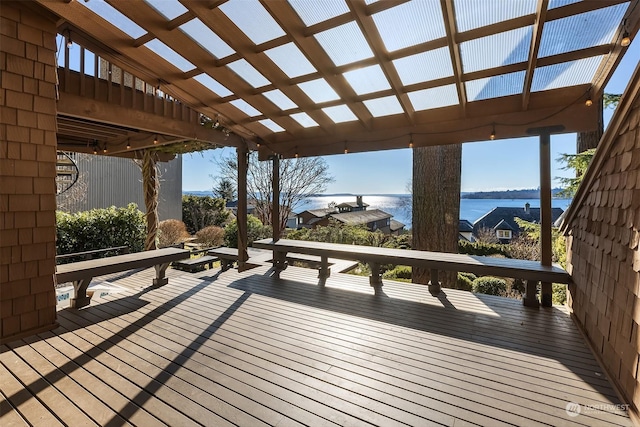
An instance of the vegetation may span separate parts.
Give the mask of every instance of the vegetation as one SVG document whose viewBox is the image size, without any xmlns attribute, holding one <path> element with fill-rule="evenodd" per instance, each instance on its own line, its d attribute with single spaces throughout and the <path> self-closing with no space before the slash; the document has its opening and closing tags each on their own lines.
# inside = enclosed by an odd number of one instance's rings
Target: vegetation
<svg viewBox="0 0 640 427">
<path fill-rule="evenodd" d="M 271 227 L 265 225 L 256 217 L 252 215 L 247 215 L 247 234 L 249 246 L 253 241 L 270 237 L 271 237 L 272 231 Z M 238 231 L 237 222 L 235 219 L 224 228 L 224 242 L 226 246 L 236 248 L 238 247 Z"/>
<path fill-rule="evenodd" d="M 472 283 L 472 290 L 473 292 L 499 296 L 506 294 L 507 290 L 507 284 L 505 280 L 499 278 L 487 276 L 476 278 Z"/>
<path fill-rule="evenodd" d="M 207 248 L 213 247 L 217 247 L 223 245 L 225 240 L 225 231 L 222 227 L 214 226 L 207 226 L 196 233 L 197 242 Z"/>
<path fill-rule="evenodd" d="M 230 213 L 226 208 L 224 199 L 216 198 L 209 196 L 205 196 L 183 195 L 182 200 L 182 213 L 183 219 L 190 234 L 194 234 L 205 227 L 213 225 L 222 227 L 229 221 Z"/>
<path fill-rule="evenodd" d="M 383 279 L 395 280 L 400 281 L 410 282 L 412 277 L 412 271 L 411 267 L 407 266 L 397 266 L 392 269 L 387 271 L 382 275 Z"/>
<path fill-rule="evenodd" d="M 576 176 L 571 178 L 563 177 L 558 178 L 563 187 L 563 188 L 559 194 L 563 197 L 572 198 L 575 194 L 592 159 L 595 153 L 596 148 L 593 148 L 577 154 L 561 154 L 557 161 L 563 162 L 566 165 L 561 168 L 564 170 L 575 170 Z"/>
<path fill-rule="evenodd" d="M 406 234 L 395 236 L 383 233 L 379 231 L 371 232 L 363 225 L 346 225 L 330 218 L 328 226 L 319 226 L 315 228 L 305 228 L 297 230 L 288 230 L 286 237 L 290 239 L 309 241 L 317 241 L 333 243 L 352 244 L 368 246 L 409 249 L 411 248 L 410 239 L 410 235 Z"/>
<path fill-rule="evenodd" d="M 112 207 L 105 209 L 97 209 L 71 214 L 58 211 L 56 215 L 56 230 L 57 234 L 56 249 L 57 254 L 66 254 L 119 246 L 128 246 L 131 252 L 143 251 L 146 233 L 144 214 L 137 209 L 137 205 L 132 203 L 125 208 Z"/>
<path fill-rule="evenodd" d="M 235 200 L 236 196 L 236 189 L 232 181 L 228 179 L 223 178 L 219 178 L 216 183 L 213 189 L 213 193 L 215 197 L 222 199 L 226 201 L 231 201 Z"/>
<path fill-rule="evenodd" d="M 188 239 L 190 235 L 187 231 L 186 226 L 183 222 L 176 219 L 168 219 L 160 222 L 158 228 L 159 228 L 158 239 L 158 248 L 167 247 L 182 243 Z"/>
<path fill-rule="evenodd" d="M 462 254 L 481 256 L 486 256 L 497 255 L 508 256 L 508 252 L 506 247 L 504 245 L 496 243 L 474 242 L 469 242 L 460 240 L 458 243 L 458 252 Z M 495 232 L 491 234 L 495 236 Z"/>
</svg>

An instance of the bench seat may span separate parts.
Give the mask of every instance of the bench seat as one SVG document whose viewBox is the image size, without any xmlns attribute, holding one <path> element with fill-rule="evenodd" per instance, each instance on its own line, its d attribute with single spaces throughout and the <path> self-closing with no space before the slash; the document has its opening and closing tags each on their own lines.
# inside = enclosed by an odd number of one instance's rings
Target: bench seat
<svg viewBox="0 0 640 427">
<path fill-rule="evenodd" d="M 56 279 L 57 283 L 73 282 L 75 296 L 71 301 L 71 307 L 80 308 L 90 304 L 90 298 L 86 293 L 89 284 L 93 277 L 141 268 L 155 267 L 156 273 L 153 284 L 158 286 L 166 284 L 168 280 L 165 276 L 166 270 L 171 262 L 189 258 L 190 254 L 189 250 L 174 248 L 164 248 L 155 250 L 133 253 L 70 263 L 56 266 Z"/>
<path fill-rule="evenodd" d="M 238 261 L 238 249 L 229 247 L 221 247 L 217 248 L 214 248 L 207 251 L 207 255 L 218 258 L 221 263 L 221 267 L 222 271 L 225 271 L 232 267 L 234 263 Z"/>
<path fill-rule="evenodd" d="M 191 258 L 174 262 L 173 267 L 181 270 L 191 272 L 195 272 L 205 268 L 208 265 L 209 269 L 213 268 L 213 263 L 219 259 L 213 256 L 208 255 L 204 255 L 196 258 Z"/>
</svg>

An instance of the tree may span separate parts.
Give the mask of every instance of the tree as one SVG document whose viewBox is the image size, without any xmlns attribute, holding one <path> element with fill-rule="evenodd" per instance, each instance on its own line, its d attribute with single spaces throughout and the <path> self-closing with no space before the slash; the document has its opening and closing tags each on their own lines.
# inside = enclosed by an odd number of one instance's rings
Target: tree
<svg viewBox="0 0 640 427">
<path fill-rule="evenodd" d="M 236 189 L 234 185 L 233 181 L 225 178 L 218 178 L 216 184 L 213 189 L 213 193 L 215 197 L 229 201 L 235 200 L 236 196 Z"/>
<path fill-rule="evenodd" d="M 573 198 L 595 153 L 596 149 L 593 148 L 574 155 L 570 154 L 562 154 L 557 160 L 566 164 L 561 168 L 564 170 L 575 170 L 575 177 L 571 178 L 562 177 L 558 178 L 563 189 L 558 194 L 560 197 Z"/>
<path fill-rule="evenodd" d="M 413 249 L 433 251 L 456 253 L 458 249 L 462 144 L 452 144 L 450 145 L 422 147 L 413 149 L 413 212 L 412 227 L 413 237 Z M 426 284 L 430 279 L 430 271 L 420 268 L 415 268 L 412 277 L 412 282 Z M 446 286 L 455 287 L 457 279 L 457 272 L 441 272 L 438 279 Z"/>
<path fill-rule="evenodd" d="M 305 158 L 285 159 L 280 161 L 280 207 L 279 230 L 285 230 L 287 219 L 293 210 L 310 195 L 324 192 L 328 183 L 332 182 L 334 178 L 329 175 L 327 163 L 321 157 L 309 157 Z M 248 202 L 256 207 L 254 213 L 263 224 L 272 224 L 272 206 L 273 196 L 272 181 L 273 173 L 271 161 L 259 161 L 257 153 L 252 153 L 249 157 L 249 164 L 247 178 L 247 186 Z M 237 185 L 237 160 L 235 156 L 229 155 L 218 160 L 221 180 L 230 180 Z"/>
<path fill-rule="evenodd" d="M 230 213 L 225 207 L 225 200 L 208 196 L 201 196 L 185 195 L 182 199 L 182 216 L 189 232 L 193 234 L 206 227 L 212 225 L 219 226 L 223 226 L 228 220 Z"/>
</svg>

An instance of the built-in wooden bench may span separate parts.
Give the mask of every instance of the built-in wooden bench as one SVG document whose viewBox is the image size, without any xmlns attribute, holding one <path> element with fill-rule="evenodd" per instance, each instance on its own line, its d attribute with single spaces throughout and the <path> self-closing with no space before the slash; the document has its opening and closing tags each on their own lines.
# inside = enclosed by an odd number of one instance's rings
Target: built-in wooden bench
<svg viewBox="0 0 640 427">
<path fill-rule="evenodd" d="M 380 264 L 389 264 L 404 265 L 429 269 L 431 274 L 430 292 L 437 294 L 440 290 L 438 271 L 450 271 L 469 272 L 477 275 L 506 277 L 527 280 L 525 305 L 534 305 L 537 282 L 569 283 L 571 279 L 569 274 L 562 268 L 555 266 L 546 266 L 534 261 L 424 251 L 397 249 L 283 239 L 274 242 L 270 238 L 253 242 L 253 247 L 274 251 L 273 262 L 276 274 L 287 268 L 286 254 L 290 252 L 321 256 L 319 276 L 322 281 L 329 277 L 328 258 L 355 260 L 369 264 L 371 271 L 370 284 L 378 289 L 382 286 Z"/>
<path fill-rule="evenodd" d="M 161 249 L 127 254 L 63 264 L 56 267 L 56 279 L 57 283 L 73 282 L 75 297 L 71 299 L 70 307 L 80 308 L 89 305 L 91 297 L 86 292 L 89 284 L 93 277 L 124 271 L 143 268 L 154 267 L 156 271 L 156 277 L 153 281 L 154 285 L 160 286 L 169 282 L 165 275 L 166 270 L 171 262 L 189 258 L 190 254 L 189 250 L 174 248 L 163 248 Z"/>
<path fill-rule="evenodd" d="M 221 267 L 222 271 L 225 271 L 232 267 L 234 263 L 238 262 L 238 249 L 229 247 L 219 247 L 207 251 L 207 255 L 218 258 L 221 263 Z"/>
<path fill-rule="evenodd" d="M 192 273 L 202 270 L 208 266 L 211 270 L 215 261 L 218 261 L 218 258 L 206 254 L 201 256 L 173 262 L 172 266 L 174 268 Z M 190 253 L 191 256 L 206 253 L 213 248 L 207 248 L 205 249 L 201 249 L 191 250 Z"/>
<path fill-rule="evenodd" d="M 130 252 L 129 246 L 119 246 L 115 247 L 85 251 L 73 253 L 57 255 L 55 258 L 57 263 L 63 262 L 67 260 L 76 260 L 74 261 L 93 259 L 105 255 L 112 254 L 117 255 L 122 254 L 126 254 Z"/>
</svg>

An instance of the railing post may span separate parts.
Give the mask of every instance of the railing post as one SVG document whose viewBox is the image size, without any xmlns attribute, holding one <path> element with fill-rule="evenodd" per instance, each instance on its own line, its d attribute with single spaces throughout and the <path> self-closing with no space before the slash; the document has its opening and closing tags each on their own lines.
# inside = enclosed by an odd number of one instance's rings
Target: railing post
<svg viewBox="0 0 640 427">
<path fill-rule="evenodd" d="M 433 295 L 438 295 L 441 289 L 441 288 L 438 271 L 437 269 L 431 269 L 430 272 L 430 281 L 428 287 L 429 292 Z"/>
</svg>

